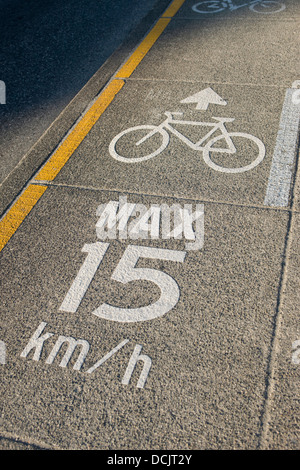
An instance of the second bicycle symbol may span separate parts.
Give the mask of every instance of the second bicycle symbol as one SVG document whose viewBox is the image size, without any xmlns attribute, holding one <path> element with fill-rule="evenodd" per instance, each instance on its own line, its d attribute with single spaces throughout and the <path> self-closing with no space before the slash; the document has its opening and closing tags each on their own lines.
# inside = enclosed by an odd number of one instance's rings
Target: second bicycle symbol
<svg viewBox="0 0 300 470">
<path fill-rule="evenodd" d="M 116 160 L 125 163 L 140 163 L 151 159 L 163 153 L 169 144 L 171 134 L 193 151 L 201 152 L 205 163 L 215 171 L 226 173 L 242 173 L 253 169 L 265 158 L 265 146 L 260 139 L 250 134 L 242 132 L 228 132 L 225 124 L 233 122 L 235 118 L 219 117 L 212 117 L 213 122 L 183 120 L 174 116 L 182 116 L 183 112 L 173 112 L 165 111 L 166 118 L 160 125 L 140 125 L 124 130 L 114 137 L 109 146 L 110 155 Z M 227 103 L 215 92 L 210 87 L 181 101 L 181 103 L 197 103 L 196 110 L 206 110 L 210 104 L 226 105 Z M 182 128 L 188 131 L 191 127 L 195 129 L 205 128 L 209 130 L 195 142 L 187 134 L 183 132 Z M 246 154 L 249 161 L 245 163 L 244 158 Z M 231 157 L 229 166 L 227 157 Z"/>
<path fill-rule="evenodd" d="M 244 7 L 248 7 L 252 12 L 262 14 L 271 14 L 278 13 L 282 11 L 286 8 L 284 3 L 273 0 L 251 0 L 247 2 L 240 4 L 236 4 L 231 0 L 204 0 L 200 2 L 195 4 L 192 8 L 193 11 L 200 14 L 213 14 L 221 12 L 225 10 L 234 11 Z"/>
</svg>

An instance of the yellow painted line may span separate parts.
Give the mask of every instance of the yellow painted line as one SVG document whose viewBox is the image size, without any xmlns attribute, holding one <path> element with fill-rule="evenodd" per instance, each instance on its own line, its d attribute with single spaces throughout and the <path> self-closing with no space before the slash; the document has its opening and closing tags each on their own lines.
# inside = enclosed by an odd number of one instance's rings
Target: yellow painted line
<svg viewBox="0 0 300 470">
<path fill-rule="evenodd" d="M 1 251 L 29 213 L 43 194 L 47 188 L 47 186 L 34 185 L 30 185 L 21 195 L 14 204 L 8 212 L 0 222 L 0 251 Z"/>
<path fill-rule="evenodd" d="M 137 48 L 131 55 L 125 64 L 120 68 L 115 77 L 118 78 L 128 78 L 133 72 L 151 48 L 163 32 L 171 20 L 171 19 L 177 12 L 186 0 L 174 0 L 146 37 Z"/>
<path fill-rule="evenodd" d="M 186 1 L 184 0 L 174 0 L 172 3 L 165 12 L 162 16 L 163 17 L 173 17 L 177 12 L 183 4 Z"/>
<path fill-rule="evenodd" d="M 120 80 L 113 80 L 103 91 L 95 102 L 78 123 L 76 126 L 53 154 L 37 175 L 34 180 L 45 181 L 52 181 L 57 175 L 86 136 L 103 113 L 123 86 L 124 86 L 125 82 Z"/>
<path fill-rule="evenodd" d="M 52 181 L 57 175 L 68 160 L 81 143 L 86 136 L 120 90 L 124 86 L 125 82 L 120 79 L 129 77 L 133 72 L 165 29 L 171 20 L 170 17 L 174 15 L 186 0 L 174 0 L 163 15 L 157 22 L 146 37 L 116 74 L 115 78 L 101 94 L 92 106 L 53 154 L 37 175 L 35 180 L 40 181 Z"/>
<path fill-rule="evenodd" d="M 171 20 L 171 17 L 175 15 L 185 0 L 174 0 L 141 43 L 117 73 L 114 78 L 99 96 L 95 102 L 61 144 L 54 152 L 50 158 L 35 177 L 35 181 L 52 181 L 57 175 L 106 109 L 113 100 L 117 93 L 121 90 L 125 83 L 121 78 L 126 78 L 130 76 L 165 29 Z M 1 251 L 46 190 L 47 186 L 31 184 L 20 196 L 0 222 L 0 251 Z"/>
<path fill-rule="evenodd" d="M 150 32 L 137 48 L 131 55 L 127 61 L 119 70 L 116 75 L 116 78 L 128 78 L 133 72 L 165 29 L 171 20 L 170 18 L 160 18 Z"/>
</svg>

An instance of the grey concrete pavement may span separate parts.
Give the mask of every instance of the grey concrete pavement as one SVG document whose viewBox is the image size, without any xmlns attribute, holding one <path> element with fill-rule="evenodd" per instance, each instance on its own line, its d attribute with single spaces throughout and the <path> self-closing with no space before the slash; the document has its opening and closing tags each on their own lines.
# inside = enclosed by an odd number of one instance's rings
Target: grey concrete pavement
<svg viewBox="0 0 300 470">
<path fill-rule="evenodd" d="M 225 10 L 200 17 L 192 8 L 196 1 L 186 1 L 93 127 L 54 179 L 30 179 L 31 187 L 43 186 L 48 188 L 1 251 L 1 317 L 0 370 L 3 384 L 1 405 L 3 448 L 35 447 L 58 449 L 138 450 L 257 449 L 300 449 L 299 382 L 299 205 L 298 142 L 287 121 L 282 132 L 292 139 L 292 163 L 288 163 L 292 175 L 285 205 L 270 206 L 265 200 L 287 90 L 300 78 L 298 55 L 299 6 L 296 1 L 252 3 L 253 8 L 278 7 L 279 11 L 267 14 L 245 7 Z M 177 215 L 165 231 L 167 209 L 173 207 Z M 214 9 L 219 2 L 200 3 Z"/>
<path fill-rule="evenodd" d="M 150 304 L 159 297 L 159 290 L 152 282 L 140 281 L 124 286 L 110 279 L 128 243 L 112 242 L 101 267 L 76 313 L 59 312 L 60 306 L 86 255 L 81 252 L 85 243 L 96 243 L 97 205 L 118 198 L 120 194 L 67 188 L 52 188 L 17 233 L 3 256 L 3 272 L 2 295 L 6 299 L 4 313 L 10 311 L 1 337 L 8 343 L 12 364 L 4 372 L 4 419 L 6 431 L 12 434 L 15 428 L 23 435 L 30 435 L 37 442 L 50 442 L 57 447 L 87 447 L 124 449 L 227 448 L 256 448 L 259 442 L 260 424 L 258 417 L 263 412 L 266 374 L 271 343 L 287 221 L 287 213 L 225 205 L 205 204 L 205 240 L 203 250 L 188 251 L 184 263 L 155 260 L 140 260 L 139 266 L 162 270 L 177 281 L 181 294 L 177 306 L 162 317 L 149 321 L 123 324 L 99 318 L 91 313 L 103 302 L 113 305 L 132 308 Z M 73 371 L 71 361 L 66 370 L 59 366 L 59 358 L 51 365 L 45 363 L 59 335 L 89 341 L 90 350 L 81 371 Z M 120 383 L 135 344 L 143 345 L 143 353 L 150 356 L 152 365 L 145 388 L 139 391 L 136 387 L 139 374 L 137 370 L 128 387 Z M 38 362 L 32 361 L 32 353 L 25 358 L 19 356 L 42 321 L 48 323 L 43 333 L 55 333 L 45 344 Z M 130 340 L 115 357 L 91 374 L 86 373 L 96 362 L 124 339 Z M 174 198 L 128 196 L 128 202 L 144 203 L 147 207 L 155 203 L 174 204 Z M 137 241 L 137 245 L 183 250 L 182 241 Z M 191 201 L 175 200 L 182 205 Z"/>
<path fill-rule="evenodd" d="M 190 81 L 219 82 L 223 83 L 274 86 L 290 86 L 298 75 L 298 60 L 290 60 L 290 56 L 286 52 L 286 44 L 293 57 L 297 57 L 299 46 L 298 23 L 300 15 L 284 19 L 279 16 L 258 18 L 256 14 L 249 12 L 241 17 L 229 16 L 227 12 L 223 17 L 214 18 L 184 19 L 175 18 L 161 38 L 161 42 L 156 44 L 138 69 L 133 73 L 132 78 L 137 79 L 145 79 Z M 172 53 L 176 49 L 176 64 L 172 59 Z M 155 54 L 156 59 L 154 64 L 151 57 Z M 223 78 L 220 81 L 220 70 Z M 251 63 L 247 60 L 252 57 Z"/>
<path fill-rule="evenodd" d="M 268 426 L 268 431 L 266 434 L 266 448 L 271 449 L 299 448 L 299 394 L 298 390 L 299 384 L 299 343 L 298 339 L 300 335 L 298 318 L 299 290 L 299 214 L 294 214 L 288 246 L 287 265 L 283 280 L 282 296 L 280 300 L 279 310 L 280 314 L 280 327 L 276 337 L 273 360 L 274 372 L 272 392 L 272 400 L 267 410 Z M 290 351 L 289 352 L 292 343 L 292 362 Z"/>
</svg>

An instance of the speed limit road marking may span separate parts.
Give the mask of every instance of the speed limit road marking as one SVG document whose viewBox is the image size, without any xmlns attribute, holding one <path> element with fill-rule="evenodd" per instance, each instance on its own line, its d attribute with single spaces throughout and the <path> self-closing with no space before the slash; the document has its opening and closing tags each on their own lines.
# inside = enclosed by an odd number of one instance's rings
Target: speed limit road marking
<svg viewBox="0 0 300 470">
<path fill-rule="evenodd" d="M 180 296 L 179 288 L 175 280 L 169 275 L 163 272 L 148 268 L 135 268 L 140 257 L 151 259 L 168 260 L 182 263 L 187 252 L 181 251 L 155 248 L 136 245 L 128 245 L 112 276 L 113 280 L 126 284 L 135 280 L 143 280 L 152 282 L 158 286 L 161 292 L 160 298 L 155 302 L 147 306 L 136 308 L 125 308 L 117 307 L 104 303 L 92 312 L 96 316 L 104 319 L 127 323 L 145 321 L 160 317 L 174 308 L 178 301 Z M 74 313 L 77 309 L 91 282 L 97 269 L 101 262 L 105 253 L 109 246 L 108 243 L 97 242 L 92 244 L 88 244 L 84 246 L 83 251 L 89 253 L 84 264 L 78 273 L 60 308 L 62 311 Z"/>
</svg>

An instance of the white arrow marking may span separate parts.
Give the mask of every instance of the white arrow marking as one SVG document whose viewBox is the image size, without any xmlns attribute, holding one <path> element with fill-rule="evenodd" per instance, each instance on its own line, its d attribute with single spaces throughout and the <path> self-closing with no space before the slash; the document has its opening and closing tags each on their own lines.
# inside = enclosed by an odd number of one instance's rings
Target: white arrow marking
<svg viewBox="0 0 300 470">
<path fill-rule="evenodd" d="M 209 87 L 193 95 L 188 97 L 180 102 L 186 104 L 193 103 L 197 103 L 196 109 L 207 110 L 209 104 L 226 105 L 227 105 L 227 102 L 216 93 L 213 89 Z"/>
<path fill-rule="evenodd" d="M 4 342 L 2 341 L 0 341 L 0 364 L 6 364 L 6 347 Z"/>
</svg>

